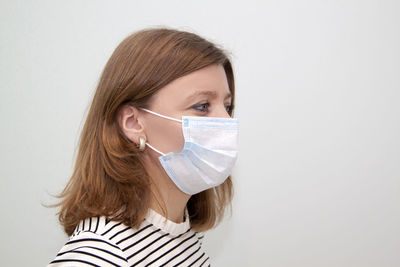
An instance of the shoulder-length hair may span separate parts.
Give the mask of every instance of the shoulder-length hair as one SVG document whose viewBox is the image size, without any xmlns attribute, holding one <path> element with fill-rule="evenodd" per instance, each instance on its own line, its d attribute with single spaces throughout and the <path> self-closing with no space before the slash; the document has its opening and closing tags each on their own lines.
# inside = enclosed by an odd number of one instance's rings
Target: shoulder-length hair
<svg viewBox="0 0 400 267">
<path fill-rule="evenodd" d="M 62 200 L 54 206 L 60 206 L 59 220 L 67 234 L 71 235 L 79 221 L 92 216 L 106 216 L 130 226 L 137 227 L 141 224 L 150 206 L 150 178 L 145 169 L 143 160 L 137 146 L 122 133 L 116 118 L 119 109 L 126 104 L 146 108 L 150 98 L 159 90 L 177 78 L 213 64 L 221 64 L 225 70 L 232 97 L 232 107 L 234 103 L 234 75 L 230 60 L 223 49 L 193 33 L 164 27 L 144 29 L 130 35 L 121 42 L 110 57 L 103 71 L 98 84 L 79 139 L 79 147 L 72 176 L 64 189 L 59 196 Z M 191 196 L 187 204 L 191 225 L 196 231 L 204 231 L 217 225 L 224 215 L 225 208 L 231 204 L 233 189 L 231 178 L 229 176 L 223 184 Z"/>
</svg>

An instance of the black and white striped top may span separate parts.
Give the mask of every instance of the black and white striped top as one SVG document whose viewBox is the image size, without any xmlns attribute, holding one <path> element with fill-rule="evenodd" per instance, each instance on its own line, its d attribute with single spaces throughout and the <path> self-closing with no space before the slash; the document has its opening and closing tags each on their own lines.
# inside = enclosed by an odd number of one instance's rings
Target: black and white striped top
<svg viewBox="0 0 400 267">
<path fill-rule="evenodd" d="M 203 234 L 195 231 L 191 229 L 189 219 L 186 211 L 185 222 L 177 224 L 171 221 L 150 209 L 145 219 L 139 228 L 135 229 L 125 225 L 120 222 L 110 221 L 103 217 L 92 217 L 80 222 L 75 229 L 69 240 L 61 249 L 53 261 L 47 266 L 210 266 L 209 258 L 202 249 Z"/>
</svg>

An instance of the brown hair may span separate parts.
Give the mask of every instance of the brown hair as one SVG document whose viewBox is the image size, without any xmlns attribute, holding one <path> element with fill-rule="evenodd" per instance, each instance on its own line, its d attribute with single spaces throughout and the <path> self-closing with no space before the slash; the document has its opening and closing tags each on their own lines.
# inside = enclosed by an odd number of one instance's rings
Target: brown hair
<svg viewBox="0 0 400 267">
<path fill-rule="evenodd" d="M 220 64 L 224 67 L 232 97 L 232 107 L 234 103 L 234 76 L 230 60 L 223 49 L 193 33 L 164 27 L 144 29 L 130 35 L 121 42 L 110 57 L 102 73 L 89 110 L 79 141 L 79 148 L 72 176 L 59 197 L 63 199 L 56 206 L 60 206 L 59 219 L 67 234 L 71 235 L 79 221 L 92 216 L 105 216 L 122 222 L 133 227 L 139 226 L 147 213 L 150 203 L 150 179 L 145 169 L 141 154 L 136 145 L 123 134 L 118 124 L 116 117 L 121 106 L 128 103 L 136 107 L 145 107 L 150 98 L 160 89 L 179 77 L 213 64 Z M 230 205 L 233 192 L 231 176 L 220 186 L 192 195 L 187 204 L 192 227 L 199 232 L 213 227 L 222 219 L 226 206 Z"/>
</svg>

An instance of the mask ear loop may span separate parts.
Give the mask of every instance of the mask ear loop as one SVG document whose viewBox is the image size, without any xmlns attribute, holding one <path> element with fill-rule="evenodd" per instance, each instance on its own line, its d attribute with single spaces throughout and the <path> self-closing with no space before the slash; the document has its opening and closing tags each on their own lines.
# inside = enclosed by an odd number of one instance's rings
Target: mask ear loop
<svg viewBox="0 0 400 267">
<path fill-rule="evenodd" d="M 158 150 L 152 146 L 148 143 L 146 142 L 145 144 L 153 150 L 158 153 L 162 155 L 163 156 L 167 155 L 166 154 Z"/>
<path fill-rule="evenodd" d="M 175 121 L 182 123 L 182 120 L 177 119 L 163 115 L 159 114 L 155 112 L 144 108 L 139 108 L 142 110 L 157 116 L 167 119 Z M 153 150 L 158 153 L 162 155 L 163 156 L 167 155 L 166 154 L 160 151 L 152 146 L 147 142 L 145 142 L 146 145 Z"/>
<path fill-rule="evenodd" d="M 182 123 L 182 120 L 176 119 L 168 116 L 162 115 L 150 110 L 143 108 L 139 108 L 147 112 L 152 114 L 163 118 L 172 120 Z"/>
</svg>

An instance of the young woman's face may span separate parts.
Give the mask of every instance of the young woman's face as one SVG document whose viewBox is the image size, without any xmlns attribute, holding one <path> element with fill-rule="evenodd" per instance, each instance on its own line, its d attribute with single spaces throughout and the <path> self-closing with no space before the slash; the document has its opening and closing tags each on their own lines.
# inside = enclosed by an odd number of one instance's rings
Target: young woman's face
<svg viewBox="0 0 400 267">
<path fill-rule="evenodd" d="M 224 68 L 220 65 L 212 65 L 181 77 L 175 80 L 160 90 L 151 98 L 148 109 L 163 115 L 179 119 L 183 116 L 196 116 L 217 117 L 230 118 L 228 112 L 231 106 L 231 96 Z M 162 152 L 166 154 L 170 152 L 179 152 L 183 149 L 184 141 L 181 123 L 167 119 L 148 113 L 144 111 L 140 111 L 143 118 L 142 122 L 145 130 L 147 142 Z M 152 154 L 156 157 L 161 156 L 150 149 L 146 149 L 147 152 Z"/>
</svg>

